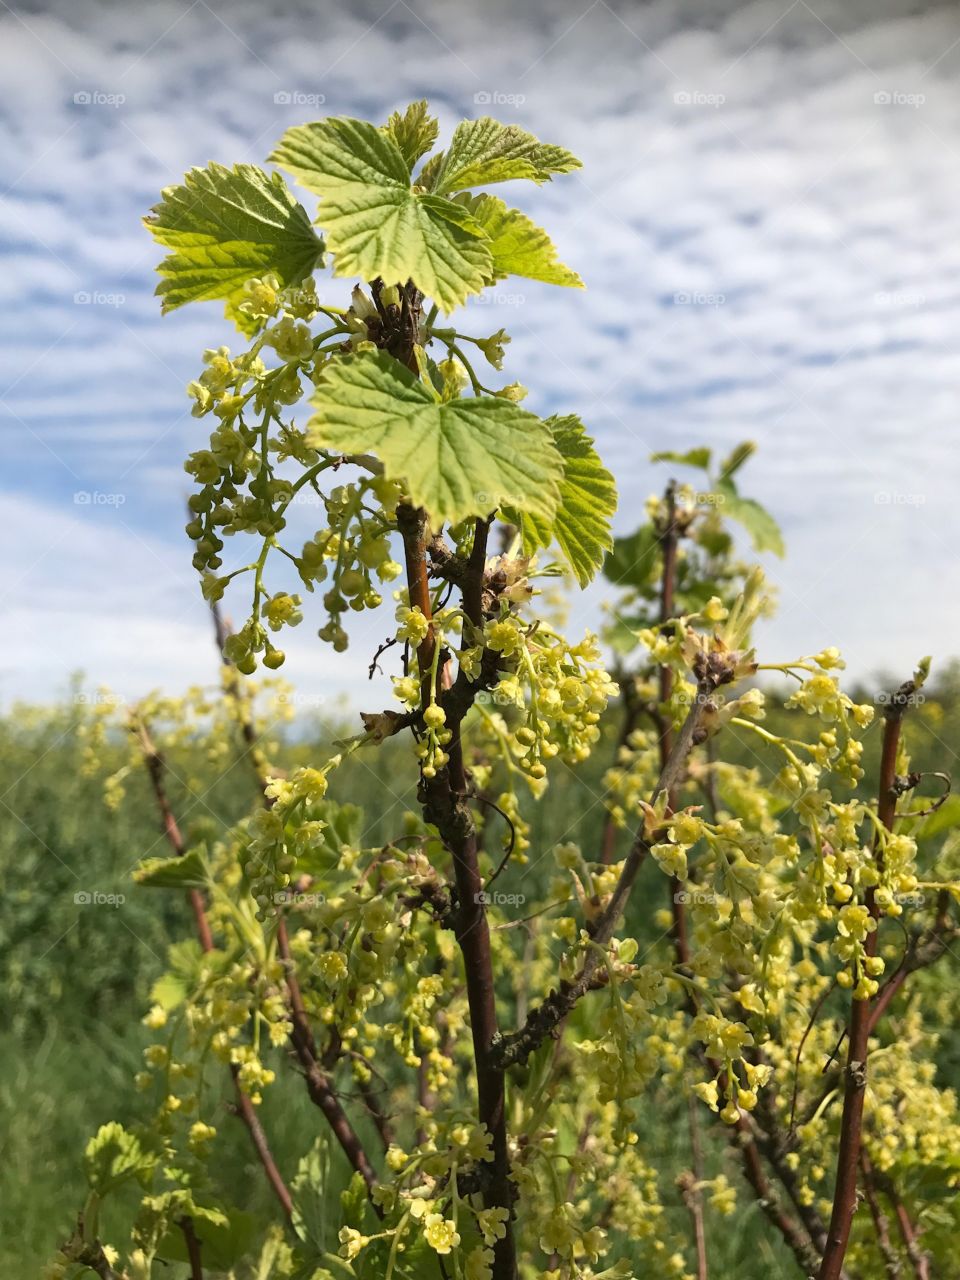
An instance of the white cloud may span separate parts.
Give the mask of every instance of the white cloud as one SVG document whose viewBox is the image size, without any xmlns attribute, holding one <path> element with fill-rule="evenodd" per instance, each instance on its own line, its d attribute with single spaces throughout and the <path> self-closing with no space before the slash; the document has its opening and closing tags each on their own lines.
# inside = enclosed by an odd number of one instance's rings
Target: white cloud
<svg viewBox="0 0 960 1280">
<path fill-rule="evenodd" d="M 6 372 L 0 393 L 32 541 L 12 559 L 21 647 L 5 655 L 18 687 L 53 693 L 78 644 L 90 675 L 127 686 L 179 683 L 208 664 L 206 622 L 182 540 L 182 458 L 206 430 L 186 414 L 183 390 L 203 347 L 231 338 L 213 306 L 161 320 L 152 294 L 155 253 L 137 223 L 163 186 L 207 159 L 262 161 L 276 137 L 304 111 L 274 104 L 278 89 L 326 95 L 325 111 L 382 116 L 411 96 L 430 95 L 447 130 L 458 116 L 490 110 L 570 146 L 585 159 L 582 173 L 515 197 L 552 230 L 562 255 L 586 277 L 586 295 L 508 281 L 514 304 L 470 308 L 477 332 L 505 325 L 514 337 L 506 372 L 530 384 L 532 407 L 581 411 L 621 478 L 623 532 L 659 477 L 645 460 L 650 449 L 709 442 L 720 450 L 747 436 L 762 445 L 745 481 L 785 524 L 790 558 L 771 570 L 781 587 L 782 615 L 767 631 L 777 655 L 839 642 L 857 671 L 906 667 L 921 651 L 949 648 L 960 617 L 949 583 L 957 540 L 955 391 L 960 360 L 952 345 L 960 304 L 960 245 L 957 238 L 960 19 L 950 5 L 917 13 L 906 3 L 621 4 L 390 4 L 208 3 L 119 7 L 82 0 L 0 16 L 7 65 L 0 100 L 7 194 L 0 229 L 11 249 L 0 282 Z M 350 665 L 311 646 L 306 625 L 291 654 L 291 675 L 341 684 Z M 76 488 L 124 492 L 121 529 L 65 510 Z M 77 290 L 124 296 L 122 305 L 75 304 Z M 125 97 L 121 104 L 74 104 L 79 91 Z M 50 533 L 66 548 L 33 566 Z M 715 299 L 677 305 L 679 293 Z M 595 591 L 576 612 L 595 612 Z"/>
</svg>

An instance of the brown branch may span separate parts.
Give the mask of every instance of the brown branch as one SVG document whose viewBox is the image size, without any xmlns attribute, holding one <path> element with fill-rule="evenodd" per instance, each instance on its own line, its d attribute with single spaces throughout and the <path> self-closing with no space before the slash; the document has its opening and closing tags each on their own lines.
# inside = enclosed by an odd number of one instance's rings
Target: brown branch
<svg viewBox="0 0 960 1280">
<path fill-rule="evenodd" d="M 724 1127 L 733 1149 L 740 1158 L 744 1175 L 766 1217 L 778 1232 L 808 1277 L 818 1264 L 822 1245 L 826 1238 L 826 1229 L 814 1207 L 804 1204 L 796 1176 L 784 1159 L 787 1148 L 770 1127 L 765 1127 L 761 1120 L 766 1095 L 761 1093 L 759 1111 L 749 1114 L 741 1110 L 732 1128 Z M 771 1183 L 760 1157 L 761 1153 L 766 1157 L 796 1209 L 797 1219 L 782 1205 Z M 719 1077 L 722 1087 L 726 1090 L 724 1065 L 709 1057 L 701 1050 L 698 1055 L 711 1073 Z M 850 1280 L 845 1272 L 841 1271 L 839 1280 Z"/>
<path fill-rule="evenodd" d="M 267 1138 L 251 1099 L 244 1093 L 239 1084 L 239 1067 L 235 1064 L 231 1064 L 231 1071 L 236 1087 L 236 1100 L 233 1107 L 249 1131 L 253 1144 L 271 1186 L 287 1218 L 292 1217 L 292 1201 L 288 1190 L 272 1156 Z"/>
<path fill-rule="evenodd" d="M 703 1163 L 699 1127 L 699 1117 L 696 1109 L 698 1104 L 693 1095 L 688 1095 L 687 1101 L 688 1111 L 688 1123 L 691 1143 L 692 1165 L 692 1175 L 687 1179 L 682 1179 L 680 1183 L 684 1201 L 692 1221 L 697 1262 L 697 1280 L 709 1280 L 708 1258 L 707 1254 L 702 1193 L 698 1184 L 703 1180 Z"/>
<path fill-rule="evenodd" d="M 799 1219 L 811 1239 L 819 1257 L 825 1246 L 827 1238 L 827 1226 L 812 1203 L 808 1202 L 803 1194 L 798 1175 L 785 1158 L 795 1145 L 793 1132 L 784 1133 L 778 1126 L 768 1091 L 760 1091 L 758 1109 L 749 1117 L 757 1144 L 792 1203 Z"/>
<path fill-rule="evenodd" d="M 321 1109 L 352 1168 L 361 1174 L 370 1192 L 376 1183 L 376 1174 L 361 1142 L 337 1096 L 331 1079 L 319 1061 L 319 1055 L 299 985 L 285 920 L 282 914 L 277 919 L 277 950 L 283 965 L 292 1025 L 290 1041 L 303 1070 L 309 1098 Z M 225 695 L 232 700 L 237 709 L 237 721 L 244 744 L 253 763 L 264 806 L 269 808 L 273 802 L 267 794 L 267 776 L 259 749 L 258 736 L 240 674 L 227 656 L 224 647 L 230 631 L 217 609 L 213 613 L 217 646 L 223 662 Z M 382 1211 L 374 1204 L 374 1208 L 382 1217 Z"/>
<path fill-rule="evenodd" d="M 70 1251 L 69 1255 L 72 1260 L 93 1271 L 102 1280 L 125 1280 L 122 1276 L 113 1269 L 99 1241 L 94 1241 L 87 1244 L 82 1244 L 74 1253 L 73 1248 L 73 1242 L 68 1242 L 64 1247 L 65 1252 Z M 81 1232 L 83 1215 L 81 1215 Z"/>
<path fill-rule="evenodd" d="M 659 621 L 662 629 L 666 627 L 674 612 L 675 579 L 679 536 L 676 521 L 676 484 L 671 480 L 665 492 L 667 519 L 659 538 L 663 557 L 660 585 L 660 604 Z M 661 705 L 658 712 L 659 738 L 661 761 L 665 762 L 670 754 L 672 743 L 672 726 Z M 669 665 L 661 665 L 658 669 L 659 700 L 661 704 L 668 702 L 673 688 L 673 674 Z"/>
<path fill-rule="evenodd" d="M 783 1207 L 766 1174 L 754 1136 L 748 1124 L 741 1114 L 740 1121 L 731 1133 L 731 1140 L 741 1155 L 745 1175 L 763 1212 L 791 1250 L 805 1275 L 809 1276 L 818 1264 L 817 1252 L 807 1234 Z"/>
<path fill-rule="evenodd" d="M 359 1086 L 360 1092 L 365 1108 L 377 1130 L 384 1152 L 388 1150 L 393 1142 L 393 1133 L 390 1122 L 381 1105 L 377 1092 L 368 1080 L 359 1080 Z"/>
<path fill-rule="evenodd" d="M 252 1102 L 239 1085 L 239 1065 L 231 1064 L 236 1097 L 235 1110 L 248 1129 L 255 1149 L 271 1186 L 287 1219 L 292 1216 L 292 1199 L 270 1150 L 267 1139 Z M 138 738 L 161 816 L 165 835 L 176 856 L 182 856 L 185 850 L 184 842 L 166 792 L 164 763 L 150 736 L 148 728 L 142 717 L 137 714 L 131 726 Z M 202 891 L 196 888 L 190 891 L 190 900 L 194 913 L 199 943 L 204 954 L 215 950 Z"/>
<path fill-rule="evenodd" d="M 445 691 L 443 703 L 451 738 L 447 746 L 448 764 L 431 779 L 421 777 L 419 795 L 425 818 L 436 826 L 452 858 L 457 900 L 453 929 L 463 958 L 478 1091 L 478 1118 L 491 1135 L 493 1150 L 489 1183 L 484 1189 L 485 1206 L 508 1209 L 505 1233 L 494 1245 L 493 1280 L 515 1280 L 517 1273 L 516 1245 L 512 1220 L 515 1191 L 510 1177 L 503 1068 L 493 1061 L 491 1050 L 498 1037 L 490 933 L 485 909 L 476 830 L 468 802 L 468 787 L 461 740 L 461 722 L 476 693 L 464 691 L 461 671 L 453 687 Z M 402 503 L 397 510 L 397 525 L 402 537 L 410 606 L 419 608 L 429 621 L 432 617 L 427 561 L 427 518 L 423 511 Z M 483 626 L 483 586 L 487 539 L 491 520 L 477 520 L 473 544 L 461 586 L 464 613 L 475 627 Z M 409 282 L 402 290 L 402 334 L 390 352 L 416 370 L 415 347 L 418 343 L 421 295 Z M 416 651 L 421 683 L 421 708 L 433 701 L 432 668 L 436 640 L 432 624 Z M 488 661 L 487 679 L 495 675 L 496 657 Z M 458 692 L 464 703 L 462 711 L 455 708 Z"/>
<path fill-rule="evenodd" d="M 596 950 L 591 949 L 587 954 L 580 972 L 574 979 L 564 981 L 538 1006 L 531 1011 L 522 1027 L 500 1040 L 495 1049 L 495 1060 L 504 1067 L 525 1062 L 532 1052 L 554 1031 L 581 998 L 596 985 L 595 975 L 601 960 Z M 601 947 L 609 941 L 624 910 L 641 865 L 654 841 L 653 837 L 648 838 L 641 827 L 629 852 L 617 883 L 604 910 L 597 919 L 592 931 L 593 940 Z M 716 685 L 712 677 L 704 676 L 698 683 L 698 691 L 653 792 L 652 803 L 665 790 L 668 794 L 675 785 L 697 736 L 701 713 Z"/>
<path fill-rule="evenodd" d="M 893 1207 L 895 1216 L 908 1258 L 917 1280 L 931 1280 L 930 1260 L 918 1243 L 918 1233 L 902 1200 L 890 1176 L 884 1172 L 874 1170 L 874 1179 Z"/>
<path fill-rule="evenodd" d="M 936 962 L 949 948 L 949 941 L 956 929 L 949 917 L 949 894 L 941 893 L 945 903 L 939 901 L 937 916 L 931 929 L 912 938 L 898 967 L 881 989 L 872 1004 L 869 1025 L 871 1034 L 893 999 L 911 974 Z"/>
<path fill-rule="evenodd" d="M 493 1060 L 492 1050 L 498 1038 L 491 945 L 475 824 L 467 801 L 468 787 L 461 740 L 462 715 L 446 721 L 452 736 L 447 748 L 449 764 L 432 779 L 421 778 L 420 797 L 426 819 L 437 827 L 446 848 L 451 852 L 457 897 L 454 931 L 463 958 L 478 1091 L 478 1118 L 492 1137 L 493 1155 L 490 1179 L 484 1190 L 485 1207 L 503 1207 L 510 1213 L 504 1236 L 494 1244 L 493 1280 L 515 1280 L 517 1264 L 512 1212 L 515 1195 L 510 1173 L 506 1119 L 504 1068 Z M 398 511 L 398 525 L 403 539 L 410 603 L 431 618 L 431 605 L 426 569 L 426 519 L 423 512 L 401 507 Z M 461 583 L 464 612 L 474 627 L 483 627 L 483 576 L 490 520 L 477 520 L 472 550 Z M 431 671 L 435 642 L 432 627 L 417 652 L 424 706 L 432 698 Z"/>
<path fill-rule="evenodd" d="M 361 1141 L 352 1126 L 333 1088 L 331 1081 L 318 1062 L 311 1057 L 307 1048 L 301 1043 L 294 1046 L 303 1067 L 308 1095 L 313 1103 L 322 1111 L 335 1137 L 353 1169 L 361 1174 L 369 1192 L 376 1185 L 377 1177 Z M 372 1206 L 377 1214 L 382 1217 L 382 1209 L 372 1201 Z"/>
<path fill-rule="evenodd" d="M 325 1116 L 335 1137 L 353 1169 L 361 1174 L 369 1191 L 376 1185 L 377 1177 L 361 1141 L 336 1095 L 332 1080 L 318 1060 L 317 1048 L 297 980 L 295 962 L 291 954 L 285 922 L 282 917 L 278 920 L 277 937 L 278 950 L 285 972 L 292 1020 L 291 1043 L 303 1070 L 309 1097 Z"/>
<path fill-rule="evenodd" d="M 845 1072 L 844 1097 L 833 1204 L 827 1242 L 817 1280 L 838 1280 L 845 1257 L 857 1203 L 857 1181 L 867 1074 L 868 1045 L 871 1029 L 871 1000 L 852 998 L 848 1025 L 848 1047 Z M 877 816 L 883 827 L 891 831 L 895 820 L 897 800 L 896 765 L 903 717 L 917 685 L 911 680 L 902 684 L 886 705 L 878 790 Z M 865 896 L 866 905 L 875 923 L 880 919 L 874 889 L 869 887 Z M 877 955 L 878 927 L 865 938 L 864 949 L 868 957 Z M 882 844 L 878 832 L 872 846 L 878 867 L 882 867 Z"/>
<path fill-rule="evenodd" d="M 201 1253 L 202 1247 L 201 1242 L 197 1236 L 192 1220 L 188 1215 L 177 1220 L 185 1240 L 190 1268 L 191 1280 L 203 1280 L 202 1257 Z"/>
<path fill-rule="evenodd" d="M 888 1220 L 878 1200 L 873 1168 L 866 1150 L 860 1149 L 860 1166 L 865 1196 L 874 1225 L 878 1248 L 883 1258 L 887 1276 L 892 1280 L 897 1280 L 902 1274 L 901 1262 L 890 1238 Z"/>
<path fill-rule="evenodd" d="M 160 813 L 163 833 L 177 857 L 184 856 L 185 843 L 170 804 L 165 785 L 165 764 L 151 737 L 142 715 L 136 712 L 131 715 L 130 730 L 138 740 L 158 809 Z M 204 895 L 199 888 L 192 888 L 187 895 L 194 917 L 199 940 L 204 951 L 212 951 L 213 945 L 209 924 L 206 914 Z"/>
</svg>

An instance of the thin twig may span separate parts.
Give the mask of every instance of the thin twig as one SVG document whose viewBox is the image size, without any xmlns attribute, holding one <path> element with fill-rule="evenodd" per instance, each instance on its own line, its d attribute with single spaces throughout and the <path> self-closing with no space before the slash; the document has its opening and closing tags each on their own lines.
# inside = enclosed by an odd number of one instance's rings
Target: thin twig
<svg viewBox="0 0 960 1280">
<path fill-rule="evenodd" d="M 864 1192 L 874 1225 L 878 1248 L 883 1258 L 887 1276 L 892 1280 L 898 1280 L 902 1273 L 901 1263 L 890 1238 L 888 1221 L 878 1200 L 872 1165 L 865 1149 L 860 1150 L 860 1163 Z"/>
<path fill-rule="evenodd" d="M 818 1262 L 817 1253 L 808 1235 L 782 1206 L 778 1197 L 766 1174 L 753 1133 L 741 1116 L 741 1123 L 731 1130 L 731 1141 L 741 1155 L 745 1175 L 763 1212 L 791 1250 L 805 1275 L 809 1275 Z"/>
<path fill-rule="evenodd" d="M 573 980 L 565 980 L 531 1011 L 523 1025 L 516 1031 L 502 1038 L 494 1050 L 495 1060 L 504 1066 L 525 1062 L 533 1051 L 556 1029 L 582 997 L 594 987 L 594 976 L 601 961 L 596 948 L 591 948 L 578 975 Z M 626 859 L 619 878 L 606 906 L 594 923 L 592 938 L 601 948 L 610 940 L 623 912 L 640 868 L 655 837 L 647 837 L 641 826 Z M 667 762 L 654 789 L 651 804 L 664 791 L 670 791 L 679 776 L 696 736 L 702 709 L 714 687 L 712 683 L 705 680 L 698 685 L 698 690 Z"/>
<path fill-rule="evenodd" d="M 898 967 L 881 989 L 872 1005 L 869 1026 L 871 1033 L 895 996 L 903 986 L 910 974 L 933 964 L 949 950 L 949 942 L 955 928 L 949 918 L 950 894 L 942 894 L 943 902 L 938 900 L 937 916 L 930 930 L 913 938 L 909 944 Z"/>
<path fill-rule="evenodd" d="M 930 1261 L 919 1243 L 917 1230 L 902 1199 L 899 1195 L 890 1176 L 884 1172 L 874 1171 L 875 1180 L 892 1206 L 908 1258 L 917 1280 L 931 1280 Z"/>
<path fill-rule="evenodd" d="M 709 1276 L 702 1193 L 700 1187 L 703 1177 L 703 1162 L 699 1126 L 698 1103 L 691 1093 L 687 1095 L 688 1121 L 691 1145 L 692 1165 L 692 1177 L 691 1184 L 683 1188 L 684 1200 L 692 1220 L 697 1261 L 697 1280 L 709 1280 Z"/>
<path fill-rule="evenodd" d="M 196 1234 L 192 1219 L 188 1215 L 177 1220 L 184 1237 L 189 1261 L 191 1280 L 203 1280 L 202 1259 L 202 1245 Z"/>
<path fill-rule="evenodd" d="M 268 1141 L 250 1098 L 243 1092 L 239 1080 L 239 1065 L 231 1064 L 236 1098 L 235 1109 L 249 1131 L 253 1144 L 269 1182 L 287 1218 L 292 1216 L 292 1202 L 290 1194 L 270 1150 Z M 143 717 L 138 715 L 135 720 L 134 729 L 140 743 L 158 807 L 161 813 L 165 835 L 176 856 L 182 856 L 185 850 L 184 841 L 167 796 L 164 779 L 165 767 L 162 758 L 154 745 Z M 201 889 L 193 889 L 190 894 L 200 946 L 204 954 L 215 950 Z"/>
<path fill-rule="evenodd" d="M 276 935 L 278 953 L 283 964 L 292 1024 L 290 1042 L 303 1070 L 309 1098 L 325 1115 L 332 1131 L 353 1169 L 361 1174 L 369 1192 L 377 1182 L 376 1174 L 363 1146 L 336 1094 L 333 1083 L 321 1063 L 298 981 L 295 961 L 291 952 L 285 918 L 278 916 Z M 221 653 L 225 675 L 225 693 L 232 698 L 237 710 L 237 719 L 243 740 L 253 763 L 264 806 L 270 808 L 272 801 L 268 794 L 265 764 L 259 750 L 258 737 L 246 693 L 240 682 L 240 675 L 224 650 L 229 630 L 218 611 L 214 610 L 216 641 Z M 374 1210 L 382 1217 L 382 1209 L 373 1203 Z"/>
<path fill-rule="evenodd" d="M 817 1280 L 838 1280 L 845 1257 L 857 1203 L 857 1186 L 867 1069 L 868 1046 L 871 1029 L 871 1000 L 852 998 L 848 1025 L 848 1046 L 845 1074 L 844 1097 L 833 1204 L 827 1242 Z M 886 705 L 878 790 L 877 816 L 881 825 L 889 831 L 893 828 L 897 806 L 896 767 L 903 717 L 916 686 L 914 680 L 903 683 Z M 866 906 L 876 925 L 880 917 L 873 887 L 869 887 L 865 896 Z M 876 926 L 864 941 L 864 951 L 869 958 L 876 954 L 879 930 Z M 883 845 L 877 832 L 873 845 L 875 862 L 882 868 Z"/>
<path fill-rule="evenodd" d="M 792 1134 L 794 1130 L 798 1094 L 800 1065 L 803 1049 L 807 1039 L 815 1024 L 823 1005 L 837 985 L 835 978 L 821 994 L 815 1003 L 806 1027 L 798 1045 L 794 1061 L 794 1075 L 788 1132 Z"/>
</svg>

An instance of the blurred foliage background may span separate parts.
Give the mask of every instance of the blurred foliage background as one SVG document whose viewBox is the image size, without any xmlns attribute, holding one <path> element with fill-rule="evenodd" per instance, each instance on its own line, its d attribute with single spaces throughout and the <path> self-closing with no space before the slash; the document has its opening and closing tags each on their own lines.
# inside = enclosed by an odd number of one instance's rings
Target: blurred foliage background
<svg viewBox="0 0 960 1280">
<path fill-rule="evenodd" d="M 107 1119 L 136 1122 L 140 1101 L 132 1080 L 149 1034 L 139 1023 L 170 944 L 193 935 L 190 913 L 174 896 L 135 888 L 129 873 L 141 856 L 166 853 L 146 772 L 131 769 L 123 802 L 113 811 L 104 802 L 105 781 L 130 755 L 120 731 L 98 748 L 93 770 L 84 767 L 86 735 L 97 710 L 76 686 L 58 707 L 15 707 L 0 720 L 0 957 L 0 1121 L 6 1189 L 0 1200 L 0 1275 L 35 1276 L 57 1243 L 68 1235 L 84 1191 L 79 1159 L 88 1137 Z M 168 755 L 170 800 L 189 840 L 215 835 L 257 805 L 259 796 L 251 763 L 234 751 L 226 757 L 201 740 Z M 529 806 L 534 852 L 571 839 L 595 857 L 604 817 L 602 775 L 615 753 L 623 711 L 614 704 L 605 721 L 602 746 L 582 769 L 566 772 L 541 804 Z M 415 796 L 397 780 L 412 777 L 403 744 L 390 742 L 348 759 L 332 780 L 331 796 L 366 807 L 365 845 L 375 845 L 396 834 Z M 915 766 L 956 775 L 960 738 L 960 662 L 936 673 L 923 701 L 907 719 L 907 740 Z M 732 1220 L 714 1217 L 711 1248 L 722 1274 L 752 1280 L 789 1270 L 755 1206 Z M 264 1098 L 263 1117 L 279 1165 L 288 1180 L 324 1125 L 291 1072 Z M 689 1164 L 686 1123 L 674 1100 L 653 1091 L 641 1110 L 649 1154 L 665 1168 L 665 1188 L 682 1224 L 684 1209 L 667 1184 Z M 281 767 L 325 759 L 338 732 L 356 732 L 355 722 L 331 732 L 301 722 L 278 742 L 276 763 Z M 224 1122 L 231 1132 L 229 1170 L 253 1213 L 269 1206 L 262 1173 L 252 1161 L 244 1128 Z M 650 865 L 632 901 L 632 929 L 654 941 L 656 910 L 667 905 L 664 878 Z M 941 1084 L 960 1087 L 960 1031 L 945 1025 L 938 1061 Z M 724 757 L 755 765 L 769 778 L 780 763 L 758 757 L 754 739 L 726 744 Z M 521 892 L 525 876 L 550 877 L 550 858 L 505 871 L 503 892 Z M 957 971 L 949 958 L 921 979 L 949 992 Z M 848 691 L 860 701 L 874 700 L 900 682 L 894 677 Z M 736 1168 L 714 1142 L 709 1162 L 737 1182 Z M 771 728 L 785 715 L 777 691 L 768 689 Z M 865 789 L 874 785 L 876 757 L 867 759 Z M 122 898 L 122 902 L 83 902 L 83 894 Z M 875 753 L 880 741 L 879 716 L 868 739 Z M 347 1182 L 334 1162 L 336 1182 Z"/>
</svg>

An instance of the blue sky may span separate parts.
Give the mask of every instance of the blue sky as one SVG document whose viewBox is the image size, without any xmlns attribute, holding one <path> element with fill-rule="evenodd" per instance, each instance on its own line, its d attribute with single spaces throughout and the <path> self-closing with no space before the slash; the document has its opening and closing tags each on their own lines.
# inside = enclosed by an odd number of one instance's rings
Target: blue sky
<svg viewBox="0 0 960 1280">
<path fill-rule="evenodd" d="M 327 113 L 381 118 L 416 96 L 432 100 L 446 133 L 458 117 L 493 113 L 570 148 L 584 160 L 583 172 L 509 196 L 543 222 L 589 287 L 585 295 L 518 281 L 501 286 L 497 303 L 469 308 L 475 333 L 505 326 L 513 338 L 504 372 L 531 386 L 530 408 L 580 412 L 621 481 L 620 532 L 636 525 L 644 497 L 667 477 L 647 462 L 650 451 L 707 443 L 721 450 L 746 437 L 761 445 L 744 485 L 780 518 L 789 555 L 768 565 L 781 607 L 761 636 L 768 661 L 838 643 L 855 673 L 905 672 L 921 653 L 955 653 L 960 626 L 956 563 L 960 534 L 957 433 L 960 297 L 960 16 L 954 8 L 885 2 L 625 3 L 462 3 L 458 0 L 380 0 L 350 5 L 168 0 L 143 6 L 64 3 L 0 5 L 0 130 L 3 136 L 0 408 L 4 424 L 1 699 L 54 697 L 73 668 L 130 696 L 159 685 L 171 690 L 214 675 L 208 622 L 182 532 L 186 453 L 204 443 L 208 424 L 192 419 L 184 390 L 204 347 L 236 342 L 214 303 L 161 318 L 153 294 L 156 253 L 139 221 L 163 187 L 208 160 L 262 162 L 285 127 Z M 288 676 L 319 699 L 341 691 L 377 704 L 351 673 L 389 629 L 387 617 L 364 619 L 348 656 L 334 657 L 315 640 L 316 608 L 289 643 Z M 572 607 L 572 626 L 595 625 L 602 592 L 595 588 Z M 304 508 L 295 518 L 309 534 L 316 513 Z"/>
</svg>

